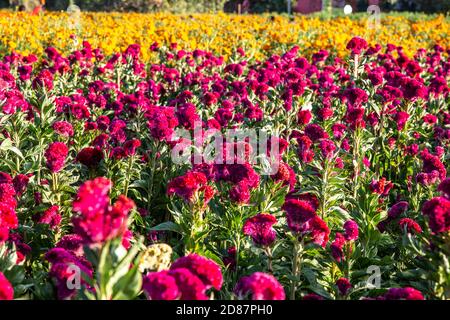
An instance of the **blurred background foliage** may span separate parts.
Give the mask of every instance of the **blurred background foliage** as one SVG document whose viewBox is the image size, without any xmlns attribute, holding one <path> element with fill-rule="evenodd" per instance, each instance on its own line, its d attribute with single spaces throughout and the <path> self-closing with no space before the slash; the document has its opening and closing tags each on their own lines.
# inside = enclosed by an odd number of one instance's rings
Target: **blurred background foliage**
<svg viewBox="0 0 450 320">
<path fill-rule="evenodd" d="M 248 11 L 255 13 L 272 12 L 287 12 L 287 0 L 46 0 L 45 7 L 49 10 L 66 10 L 71 3 L 78 5 L 82 10 L 89 11 L 121 11 L 148 12 L 165 11 L 174 13 L 215 12 L 224 10 L 230 12 L 237 11 L 239 3 L 243 12 Z M 450 0 L 380 0 L 380 6 L 383 11 L 415 11 L 431 13 L 441 12 L 442 13 L 450 13 Z M 0 0 L 0 7 L 18 7 L 19 5 L 32 6 L 39 4 L 40 0 Z M 366 11 L 369 3 L 368 0 L 358 0 L 358 11 Z M 329 6 L 331 0 L 323 0 L 323 5 L 325 8 Z M 321 1 L 319 0 L 298 0 L 301 1 Z M 292 0 L 292 6 L 295 6 L 296 1 Z M 345 1 L 335 1 L 337 2 L 346 4 Z"/>
</svg>

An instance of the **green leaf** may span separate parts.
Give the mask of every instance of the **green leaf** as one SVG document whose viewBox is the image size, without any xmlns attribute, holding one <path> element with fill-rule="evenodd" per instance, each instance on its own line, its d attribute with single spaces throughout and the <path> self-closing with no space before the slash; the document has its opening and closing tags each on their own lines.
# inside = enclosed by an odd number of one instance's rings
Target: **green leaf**
<svg viewBox="0 0 450 320">
<path fill-rule="evenodd" d="M 173 222 L 169 221 L 165 222 L 164 222 L 150 229 L 152 231 L 171 231 L 176 232 L 181 234 L 182 232 L 182 231 L 179 225 Z"/>
</svg>

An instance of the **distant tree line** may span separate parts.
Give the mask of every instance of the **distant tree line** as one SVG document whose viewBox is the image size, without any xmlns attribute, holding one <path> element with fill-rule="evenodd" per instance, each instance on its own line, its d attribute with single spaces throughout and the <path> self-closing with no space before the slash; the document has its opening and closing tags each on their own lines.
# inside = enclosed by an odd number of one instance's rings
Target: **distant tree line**
<svg viewBox="0 0 450 320">
<path fill-rule="evenodd" d="M 218 11 L 237 12 L 239 7 L 242 11 L 240 12 L 252 12 L 256 13 L 265 12 L 285 12 L 287 7 L 287 0 L 71 0 L 47 0 L 45 6 L 46 10 L 66 10 L 71 3 L 78 5 L 82 10 L 91 11 L 123 11 L 144 12 L 169 11 L 178 13 L 187 12 L 205 12 Z M 446 13 L 450 12 L 450 0 L 380 0 L 380 5 L 383 10 L 409 11 L 436 12 L 442 12 Z M 24 3 L 40 2 L 38 0 L 0 0 L 0 6 L 4 8 L 17 6 Z M 358 5 L 358 9 L 363 11 L 367 8 L 368 0 L 359 0 Z M 297 0 L 292 0 L 293 6 Z M 331 0 L 323 0 L 326 3 Z"/>
</svg>

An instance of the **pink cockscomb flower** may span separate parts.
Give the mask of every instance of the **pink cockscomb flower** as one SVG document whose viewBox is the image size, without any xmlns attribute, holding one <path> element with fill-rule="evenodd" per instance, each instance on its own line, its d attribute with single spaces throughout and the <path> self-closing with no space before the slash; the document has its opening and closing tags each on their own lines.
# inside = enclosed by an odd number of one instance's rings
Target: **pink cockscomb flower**
<svg viewBox="0 0 450 320">
<path fill-rule="evenodd" d="M 346 296 L 349 292 L 352 287 L 351 283 L 350 282 L 347 278 L 341 278 L 336 281 L 336 285 L 338 288 L 339 292 L 342 296 Z"/>
<path fill-rule="evenodd" d="M 409 206 L 408 202 L 404 201 L 400 201 L 392 206 L 388 211 L 388 217 L 391 219 L 395 219 L 399 217 L 402 214 L 407 211 Z"/>
<path fill-rule="evenodd" d="M 86 244 L 99 244 L 114 238 L 122 236 L 127 229 L 127 222 L 128 214 L 135 206 L 133 201 L 122 195 L 118 197 L 117 201 L 113 205 L 109 205 L 110 200 L 108 194 L 112 184 L 110 180 L 102 177 L 86 182 L 79 188 L 76 199 L 73 204 L 73 209 L 77 214 L 72 220 L 75 232 L 82 237 Z"/>
<path fill-rule="evenodd" d="M 351 220 L 349 220 L 345 222 L 344 227 L 345 232 L 344 235 L 346 241 L 353 241 L 358 239 L 359 232 L 358 229 L 358 225 L 355 221 Z"/>
<path fill-rule="evenodd" d="M 66 137 L 70 137 L 73 136 L 74 132 L 72 125 L 69 122 L 65 121 L 58 121 L 54 123 L 52 127 L 55 131 L 57 133 L 62 136 Z"/>
<path fill-rule="evenodd" d="M 422 208 L 422 213 L 429 217 L 429 225 L 432 232 L 436 234 L 439 233 L 446 232 L 450 230 L 450 200 L 446 198 L 442 197 L 437 197 L 425 202 Z"/>
<path fill-rule="evenodd" d="M 14 292 L 13 288 L 11 284 L 1 271 L 0 273 L 0 300 L 13 300 L 14 296 Z"/>
<path fill-rule="evenodd" d="M 241 299 L 249 296 L 251 300 L 285 300 L 285 292 L 283 286 L 279 283 L 275 277 L 269 274 L 264 273 L 260 272 L 256 272 L 251 275 L 241 278 L 237 284 L 234 290 L 235 294 Z"/>
<path fill-rule="evenodd" d="M 56 173 L 60 171 L 63 167 L 68 154 L 68 148 L 64 143 L 60 142 L 53 142 L 55 143 L 50 144 L 48 148 L 45 153 L 46 163 L 47 167 L 49 168 L 51 172 Z"/>
<path fill-rule="evenodd" d="M 403 288 L 392 288 L 388 290 L 389 291 L 382 296 L 386 300 L 424 300 L 423 294 L 419 291 L 418 290 L 411 287 L 407 287 Z"/>
<path fill-rule="evenodd" d="M 409 218 L 403 218 L 399 220 L 399 225 L 402 230 L 406 230 L 407 233 L 411 233 L 418 234 L 422 233 L 422 229 L 418 223 L 414 220 Z"/>
<path fill-rule="evenodd" d="M 315 217 L 316 214 L 314 209 L 309 202 L 295 199 L 287 199 L 281 208 L 286 212 L 288 226 L 291 231 L 296 232 L 301 232 L 305 223 L 311 219 Z"/>
<path fill-rule="evenodd" d="M 169 271 L 169 275 L 173 277 L 177 284 L 180 295 L 179 300 L 208 300 L 208 296 L 206 294 L 207 289 L 202 280 L 189 270 L 190 269 L 183 268 L 177 268 Z"/>
<path fill-rule="evenodd" d="M 190 254 L 177 260 L 171 265 L 171 270 L 175 270 L 180 268 L 184 268 L 189 270 L 201 280 L 205 286 L 206 290 L 212 287 L 217 290 L 221 289 L 223 283 L 223 279 L 222 275 L 221 270 L 218 264 L 211 260 L 196 254 Z"/>
<path fill-rule="evenodd" d="M 257 245 L 265 247 L 270 246 L 274 242 L 276 237 L 276 233 L 274 229 L 273 230 L 273 225 L 277 223 L 277 221 L 275 217 L 269 214 L 260 214 L 248 219 L 244 224 L 243 229 L 243 233 L 248 236 L 251 236 L 253 241 Z"/>
<path fill-rule="evenodd" d="M 356 55 L 360 55 L 364 50 L 368 48 L 368 43 L 363 38 L 357 37 L 353 37 L 348 43 L 346 48 L 349 50 L 351 50 L 352 54 Z"/>
<path fill-rule="evenodd" d="M 192 171 L 188 171 L 185 175 L 172 179 L 169 183 L 167 187 L 167 194 L 170 196 L 175 194 L 184 199 L 185 201 L 190 202 L 194 201 L 196 196 L 198 196 L 198 192 L 202 191 L 207 185 L 207 179 L 204 173 L 200 172 Z"/>
<path fill-rule="evenodd" d="M 179 298 L 181 294 L 180 294 L 175 278 L 169 275 L 169 271 L 164 270 L 159 272 L 153 272 L 144 277 L 142 286 L 145 294 L 148 300 L 175 300 Z"/>
<path fill-rule="evenodd" d="M 440 183 L 438 187 L 438 191 L 442 192 L 445 197 L 449 199 L 450 199 L 450 177 L 448 177 Z"/>
<path fill-rule="evenodd" d="M 42 215 L 37 215 L 39 216 L 34 217 L 36 222 L 40 224 L 47 224 L 51 229 L 55 229 L 60 225 L 62 218 L 59 212 L 59 207 L 55 205 L 49 208 L 45 211 L 44 211 Z"/>
<path fill-rule="evenodd" d="M 382 196 L 387 196 L 392 188 L 393 188 L 393 184 L 391 181 L 387 181 L 387 179 L 383 177 L 379 180 L 372 180 L 371 184 L 369 186 L 370 190 L 373 192 L 378 194 Z"/>
</svg>

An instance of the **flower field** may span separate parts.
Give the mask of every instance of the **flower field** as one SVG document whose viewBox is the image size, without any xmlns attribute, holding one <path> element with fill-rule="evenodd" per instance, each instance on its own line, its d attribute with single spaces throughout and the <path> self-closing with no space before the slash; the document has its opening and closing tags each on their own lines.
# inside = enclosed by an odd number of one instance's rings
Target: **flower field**
<svg viewBox="0 0 450 320">
<path fill-rule="evenodd" d="M 450 129 L 449 86 L 450 74 L 448 22 L 443 16 L 416 23 L 399 16 L 386 19 L 374 37 L 366 34 L 365 21 L 339 17 L 324 25 L 319 18 L 295 18 L 293 23 L 283 17 L 204 15 L 186 16 L 123 14 L 83 14 L 82 27 L 73 32 L 62 25 L 63 14 L 12 17 L 6 12 L 0 17 L 2 52 L 0 67 L 0 300 L 22 299 L 161 300 L 286 300 L 429 300 L 450 298 L 450 177 Z M 32 31 L 24 27 L 33 20 Z"/>
<path fill-rule="evenodd" d="M 275 53 L 280 54 L 295 45 L 301 46 L 303 55 L 309 56 L 319 48 L 328 50 L 343 57 L 347 54 L 346 43 L 355 35 L 363 36 L 370 43 L 392 43 L 398 46 L 402 46 L 407 54 L 413 55 L 418 48 L 424 47 L 428 49 L 437 43 L 444 47 L 448 47 L 450 42 L 450 19 L 443 16 L 409 15 L 382 15 L 377 28 L 367 28 L 374 23 L 365 18 L 336 17 L 338 18 L 295 16 L 292 20 L 285 16 L 208 14 L 178 15 L 164 13 L 152 14 L 122 13 L 51 13 L 44 15 L 34 16 L 27 14 L 0 11 L 0 52 L 6 54 L 13 50 L 26 54 L 43 54 L 44 49 L 50 45 L 67 54 L 75 48 L 77 44 L 67 39 L 73 34 L 88 41 L 95 47 L 101 47 L 107 55 L 125 50 L 127 46 L 136 43 L 151 43 L 156 42 L 165 45 L 176 42 L 186 50 L 202 49 L 224 56 L 227 60 L 237 47 L 243 47 L 249 56 L 259 59 L 264 59 Z M 144 50 L 142 58 L 147 62 L 151 55 Z"/>
</svg>

